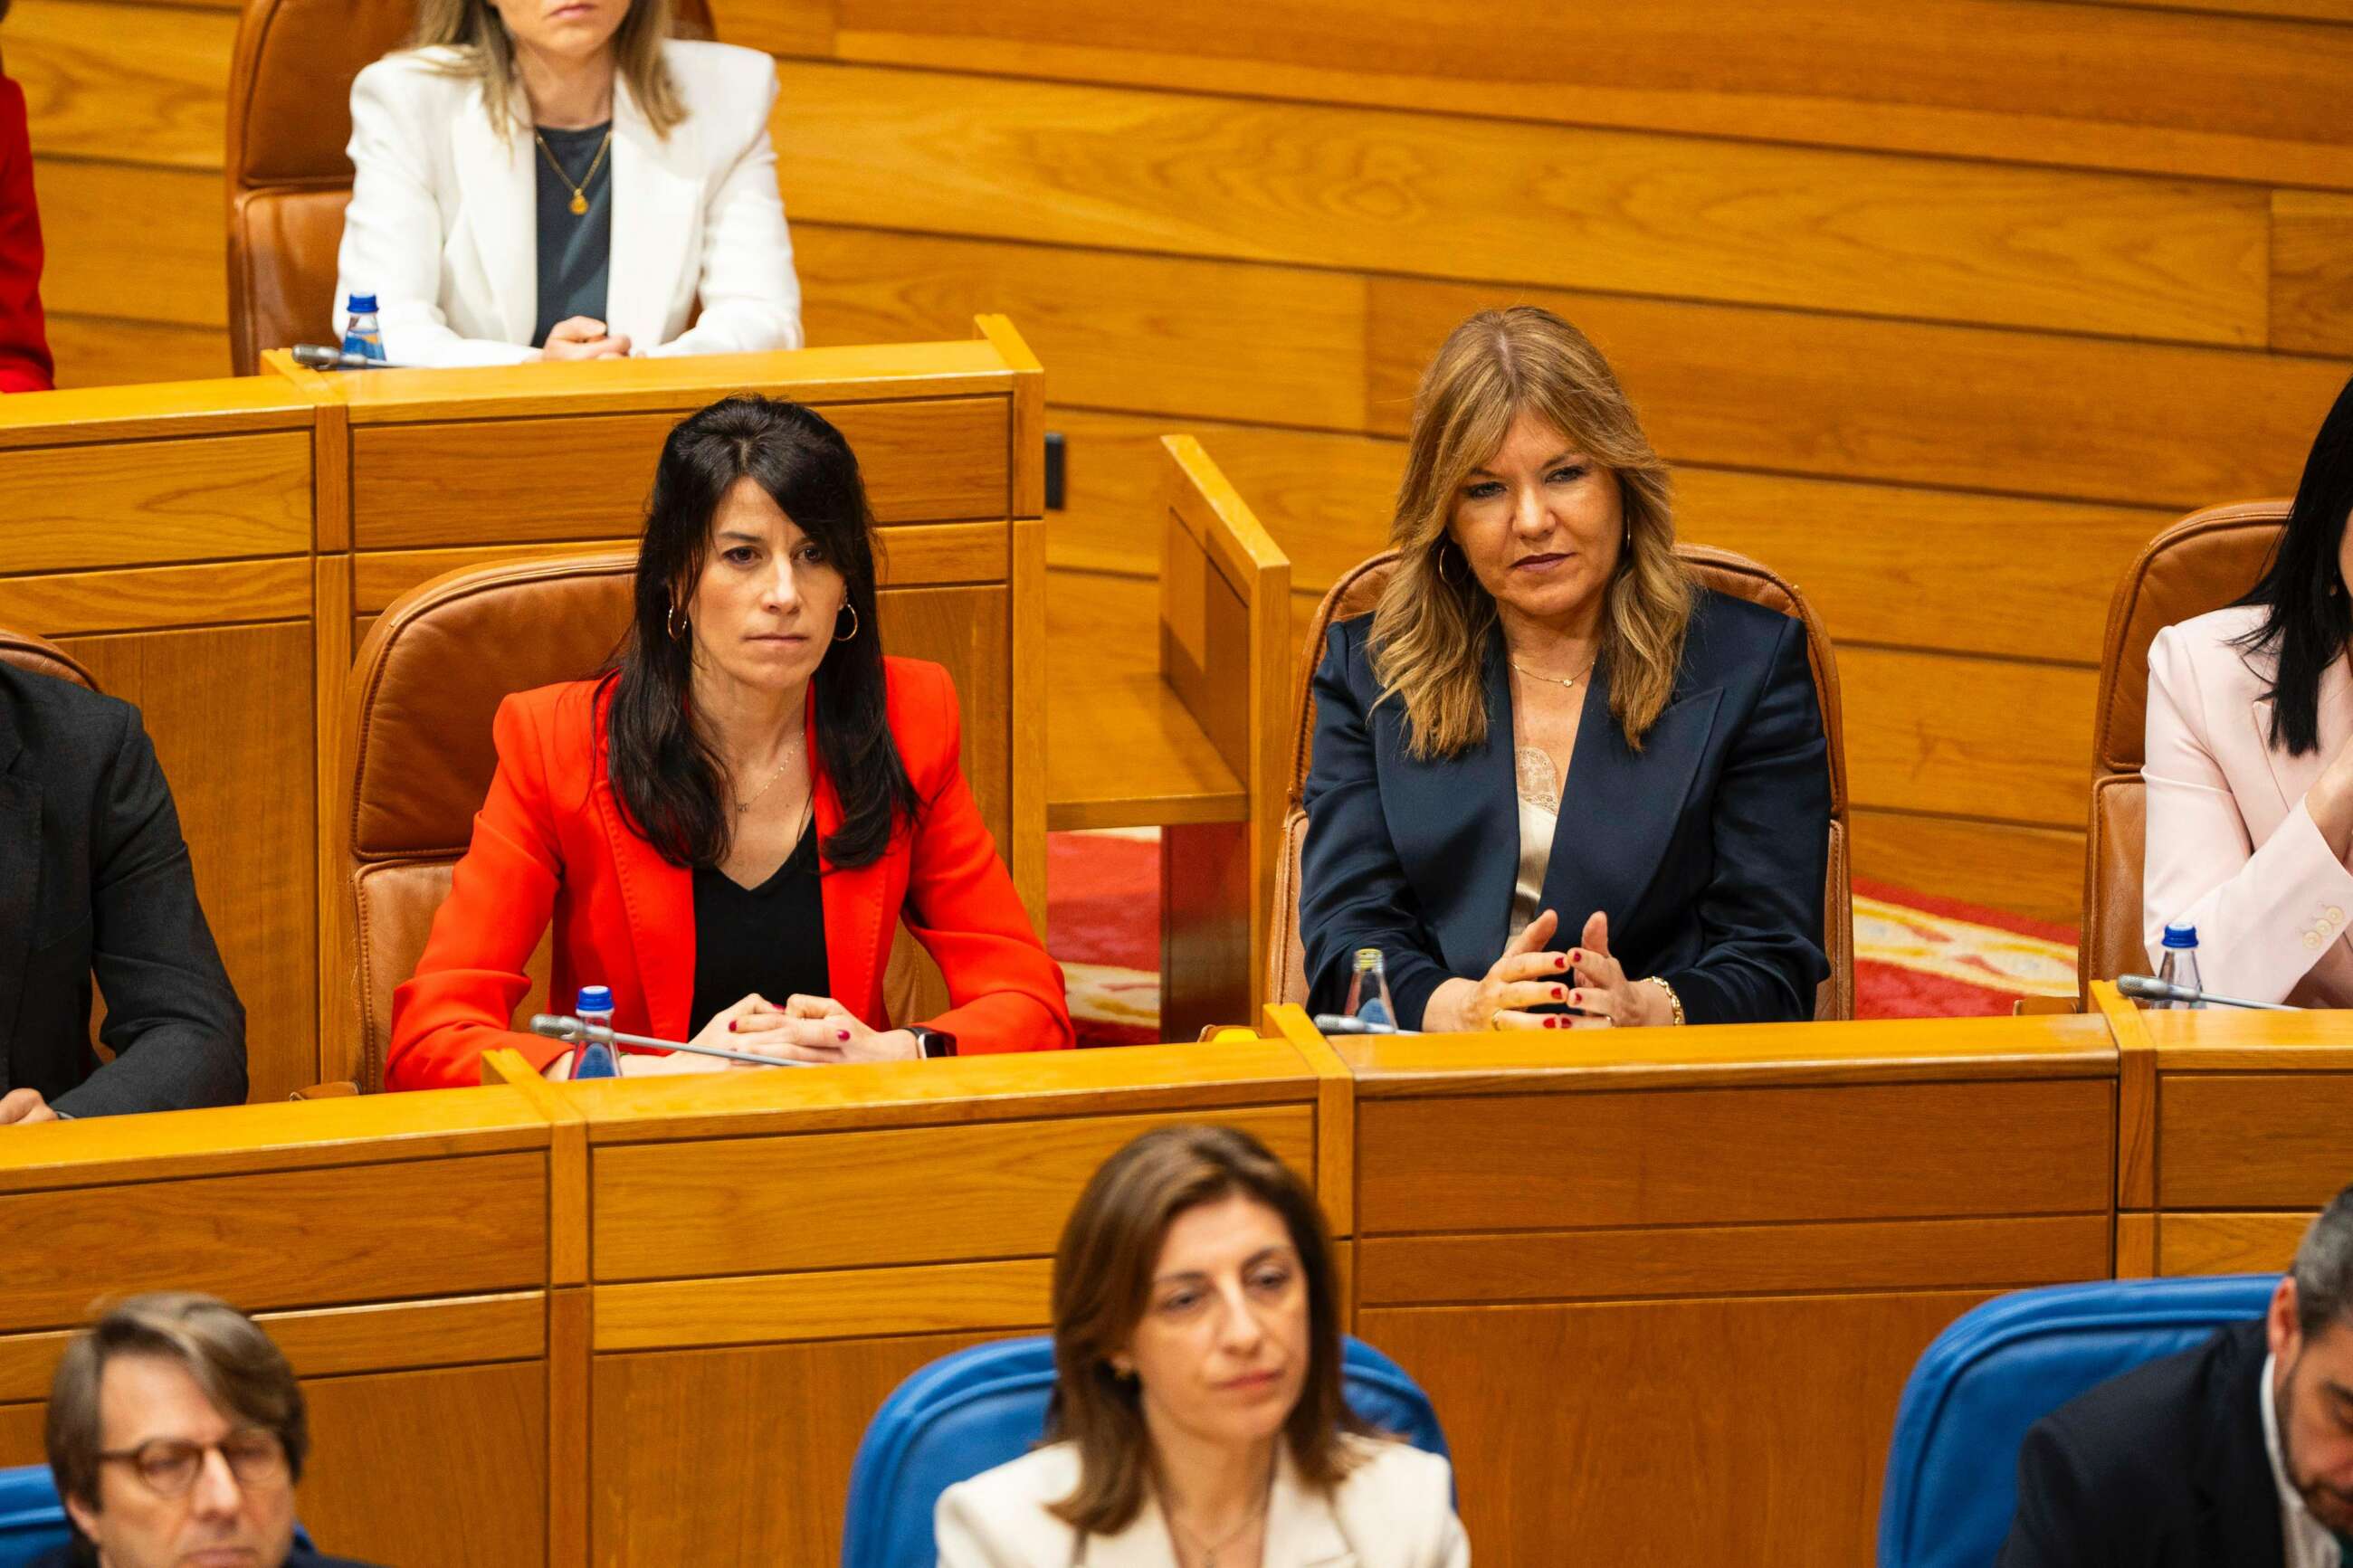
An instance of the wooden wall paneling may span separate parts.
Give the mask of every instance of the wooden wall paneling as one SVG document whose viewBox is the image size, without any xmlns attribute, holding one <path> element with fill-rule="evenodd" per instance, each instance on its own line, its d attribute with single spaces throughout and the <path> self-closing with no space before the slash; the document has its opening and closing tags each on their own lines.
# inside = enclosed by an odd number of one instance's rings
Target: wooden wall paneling
<svg viewBox="0 0 2353 1568">
<path fill-rule="evenodd" d="M 9 12 L 6 45 L 7 73 L 24 88 L 31 142 L 44 156 L 177 166 L 216 174 L 222 167 L 227 81 L 237 26 L 233 14 L 94 0 L 26 0 Z"/>
<path fill-rule="evenodd" d="M 776 143 L 801 151 L 780 167 L 789 209 L 817 219 L 1089 246 L 1457 277 L 2225 343 L 2262 342 L 2267 198 L 2253 189 L 1995 164 L 1938 162 L 1736 142 L 1669 142 L 1647 134 L 968 77 L 949 95 L 930 73 L 781 62 Z"/>
<path fill-rule="evenodd" d="M 938 0 L 853 0 L 840 5 L 740 0 L 721 7 L 723 36 L 775 51 L 955 70 L 1459 112 L 1468 101 L 1493 116 L 1725 136 L 2292 183 L 2346 184 L 2329 87 L 2352 48 L 2339 28 L 2294 24 L 2346 20 L 2341 0 L 2140 0 L 2140 7 L 2084 9 L 2008 0 L 1943 0 L 1893 16 L 1841 0 L 1810 0 L 1776 15 L 1787 26 L 1734 29 L 1689 6 L 1615 9 L 1569 20 L 1535 0 L 1516 0 L 1445 21 L 1407 0 L 1350 5 L 1340 22 L 1324 6 L 1248 7 L 1237 1 L 1139 17 L 1107 1 L 1000 6 L 978 13 Z M 2240 14 L 2168 16 L 2166 10 Z"/>
<path fill-rule="evenodd" d="M 2353 1072 L 2194 1073 L 2164 1071 L 2161 1059 L 2158 1107 L 2156 1200 L 2161 1210 L 2289 1208 L 2308 1215 L 2325 1205 L 2353 1176 L 2342 1128 L 2353 1112 Z"/>
<path fill-rule="evenodd" d="M 2080 831 L 1926 816 L 1902 811 L 1859 808 L 1850 814 L 1856 875 L 2011 910 L 2064 927 L 2074 925 L 2080 917 L 2085 836 Z"/>
<path fill-rule="evenodd" d="M 63 314 L 226 330 L 226 267 L 220 175 L 216 173 L 37 157 L 34 163 L 46 255 L 41 290 L 46 310 Z"/>
<path fill-rule="evenodd" d="M 580 1479 L 592 1475 L 595 1452 L 592 1366 L 593 1299 L 585 1286 L 551 1289 L 547 1300 L 549 1354 L 546 1384 L 545 1503 L 547 1524 L 545 1556 L 550 1568 L 567 1568 L 588 1562 L 590 1536 L 590 1500 Z"/>
<path fill-rule="evenodd" d="M 174 632 L 195 620 L 223 623 L 287 621 L 308 617 L 312 578 L 306 560 L 291 556 L 224 563 L 31 575 L 0 582 L 0 618 L 10 624 L 49 628 L 51 638 L 132 631 Z"/>
<path fill-rule="evenodd" d="M 2343 363 L 2150 343 L 1747 310 L 1704 304 L 1377 278 L 1370 285 L 1370 380 L 1366 428 L 1401 436 L 1408 426 L 1413 384 L 1445 334 L 1474 310 L 1517 302 L 1546 304 L 1576 323 L 1611 358 L 1659 449 L 1674 461 L 2054 497 L 2188 511 L 2219 500 L 2291 491 L 2319 424 L 2347 378 Z"/>
<path fill-rule="evenodd" d="M 2011 820 L 2054 827 L 2072 826 L 2083 820 L 2084 784 L 2084 747 L 2091 730 L 2097 677 L 2092 669 L 1843 646 L 1838 651 L 1852 797 L 1857 805 Z"/>
<path fill-rule="evenodd" d="M 1047 930 L 1046 837 L 1050 809 L 1049 771 L 1047 602 L 1050 591 L 1046 568 L 1047 524 L 1039 518 L 1014 521 L 1008 588 L 1010 683 L 1010 853 L 1007 859 L 1034 930 L 1042 935 Z"/>
<path fill-rule="evenodd" d="M 984 1261 L 819 1270 L 803 1273 L 604 1285 L 596 1288 L 596 1349 L 599 1352 L 655 1350 L 1033 1327 L 1050 1321 L 1052 1259 L 1043 1256 Z"/>
<path fill-rule="evenodd" d="M 2270 264 L 2270 346 L 2284 352 L 2343 356 L 2353 353 L 2353 197 L 2331 193 L 2282 190 L 2273 192 Z"/>
<path fill-rule="evenodd" d="M 1356 1227 L 1356 1110 L 1354 1076 L 1301 1006 L 1269 1003 L 1264 1009 L 1264 1029 L 1290 1042 L 1317 1075 L 1317 1195 L 1335 1237 L 1353 1237 Z"/>
<path fill-rule="evenodd" d="M 56 383 L 60 388 L 82 388 L 153 380 L 174 381 L 226 377 L 231 369 L 226 330 L 52 313 L 47 315 L 46 330 L 54 362 Z"/>
<path fill-rule="evenodd" d="M 104 690 L 138 705 L 174 795 L 205 915 L 246 1011 L 249 1093 L 254 1100 L 281 1099 L 317 1078 L 316 865 L 312 798 L 315 736 L 311 723 L 313 646 L 307 624 L 284 623 L 64 639 L 63 645 L 90 668 Z M 303 597 L 309 595 L 308 567 L 296 559 Z"/>
<path fill-rule="evenodd" d="M 292 428 L 271 432 L 19 449 L 0 456 L 0 479 L 9 501 L 0 518 L 0 557 L 13 574 L 306 553 L 311 531 L 310 437 Z"/>
<path fill-rule="evenodd" d="M 2313 1216 L 2310 1209 L 2288 1213 L 2167 1213 L 2156 1217 L 2154 1273 L 2170 1277 L 2286 1270 Z"/>
<path fill-rule="evenodd" d="M 313 424 L 313 519 L 312 712 L 316 736 L 313 786 L 317 927 L 317 1078 L 322 1081 L 358 1080 L 363 1046 L 358 1025 L 356 915 L 344 870 L 346 825 L 352 787 L 343 736 L 345 682 L 353 663 L 354 621 L 350 432 L 346 410 L 324 379 L 301 384 L 318 397 Z"/>
<path fill-rule="evenodd" d="M 2158 1275 L 2158 1221 L 2154 1215 L 2147 1212 L 2119 1213 L 2116 1217 L 2114 1274 L 2118 1279 L 2151 1278 Z"/>
</svg>

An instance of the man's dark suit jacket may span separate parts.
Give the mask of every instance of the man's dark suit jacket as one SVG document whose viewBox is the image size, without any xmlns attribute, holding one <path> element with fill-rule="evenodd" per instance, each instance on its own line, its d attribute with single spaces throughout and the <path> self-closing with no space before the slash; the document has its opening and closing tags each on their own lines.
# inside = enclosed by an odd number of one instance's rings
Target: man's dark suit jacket
<svg viewBox="0 0 2353 1568">
<path fill-rule="evenodd" d="M 2019 1509 L 1997 1568 L 2281 1568 L 2284 1559 L 2280 1505 L 2261 1424 L 2260 1381 L 2267 1352 L 2264 1324 L 2260 1321 L 2222 1330 L 2200 1348 L 2151 1363 L 2084 1393 L 2037 1424 L 2029 1431 L 2019 1460 Z"/>
<path fill-rule="evenodd" d="M 1561 919 L 1555 949 L 1574 948 L 1590 913 L 1608 913 L 1610 951 L 1631 977 L 1658 975 L 1672 984 L 1691 1023 L 1810 1020 L 1828 963 L 1821 945 L 1831 797 L 1827 747 L 1800 622 L 1735 596 L 1698 591 L 1672 698 L 1637 752 L 1609 710 L 1610 671 L 1598 666 L 1588 686 L 1541 898 Z M 1447 977 L 1481 978 L 1504 950 L 1518 868 L 1519 830 L 1513 715 L 1502 633 L 1491 629 L 1484 651 L 1489 732 L 1482 745 L 1457 757 L 1422 761 L 1408 754 L 1401 700 L 1382 700 L 1366 651 L 1371 616 L 1335 624 L 1312 689 L 1317 705 L 1311 770 L 1303 793 L 1310 824 L 1302 859 L 1300 924 L 1314 1009 L 1342 1008 L 1356 948 L 1381 948 L 1399 1023 L 1419 1027 L 1429 997 Z"/>
<path fill-rule="evenodd" d="M 94 1550 L 80 1542 L 71 1542 L 55 1548 L 32 1561 L 28 1568 L 94 1568 L 98 1559 Z M 370 1564 L 353 1560 L 326 1557 L 297 1543 L 283 1560 L 280 1568 L 373 1568 Z"/>
<path fill-rule="evenodd" d="M 243 1015 L 197 901 L 190 862 L 165 779 L 134 707 L 69 682 L 0 663 L 0 1093 L 29 1086 L 63 1114 L 85 1116 L 236 1103 L 248 1092 Z M 93 974 L 108 1007 L 100 1035 L 115 1058 L 101 1067 L 90 1037 Z"/>
</svg>

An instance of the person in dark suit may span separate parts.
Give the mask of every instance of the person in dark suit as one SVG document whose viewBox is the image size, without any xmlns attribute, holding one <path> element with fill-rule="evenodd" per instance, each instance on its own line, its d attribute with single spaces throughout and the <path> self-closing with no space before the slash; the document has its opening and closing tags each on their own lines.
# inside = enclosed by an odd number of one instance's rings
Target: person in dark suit
<svg viewBox="0 0 2353 1568">
<path fill-rule="evenodd" d="M 0 1125 L 245 1101 L 245 1016 L 204 918 L 169 787 L 135 707 L 61 679 L 0 663 Z M 114 1059 L 101 1065 L 89 1039 L 91 974 L 106 999 L 106 1023 L 99 1033 Z"/>
<path fill-rule="evenodd" d="M 248 1092 L 243 1014 L 198 903 L 189 858 L 165 779 L 135 708 L 63 679 L 0 663 L 0 1124 L 241 1102 Z M 100 1034 L 113 1058 L 101 1066 L 90 1039 L 93 974 L 108 1007 Z"/>
<path fill-rule="evenodd" d="M 1828 965 L 1821 943 L 1831 798 L 1828 751 L 1800 622 L 1698 585 L 1675 552 L 1666 475 L 1605 359 L 1575 328 L 1544 310 L 1523 307 L 1475 314 L 1451 334 L 1422 381 L 1391 535 L 1399 559 L 1373 615 L 1335 625 L 1312 687 L 1316 706 L 1299 912 L 1313 1007 L 1337 1011 L 1360 950 L 1381 952 L 1399 1025 L 1433 1031 L 1567 1026 L 1580 1015 L 1621 1026 L 1808 1019 Z M 1563 915 L 1577 921 L 1573 942 L 1558 942 Z"/>
<path fill-rule="evenodd" d="M 240 1564 L 242 1568 L 363 1568 L 366 1565 L 322 1555 L 296 1539 L 294 1491 L 311 1447 L 304 1398 L 288 1363 L 268 1334 L 241 1313 L 217 1299 L 191 1293 L 155 1293 L 122 1300 L 67 1347 L 55 1374 L 45 1423 L 47 1456 L 73 1531 L 70 1542 L 35 1560 L 31 1568 L 166 1568 L 192 1563 Z"/>
<path fill-rule="evenodd" d="M 2019 1507 L 1998 1568 L 2353 1568 L 2353 1187 L 2348 1187 L 2312 1223 L 2263 1319 L 2223 1329 L 2198 1349 L 2147 1363 L 2073 1399 L 2029 1430 L 2018 1461 Z"/>
</svg>

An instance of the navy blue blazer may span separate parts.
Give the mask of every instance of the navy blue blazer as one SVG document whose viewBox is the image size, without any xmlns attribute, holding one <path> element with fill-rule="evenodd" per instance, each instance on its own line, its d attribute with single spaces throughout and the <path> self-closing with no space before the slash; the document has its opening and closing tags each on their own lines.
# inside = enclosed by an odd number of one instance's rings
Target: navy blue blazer
<svg viewBox="0 0 2353 1568">
<path fill-rule="evenodd" d="M 1672 696 L 1636 753 L 1609 710 L 1609 670 L 1598 666 L 1587 690 L 1542 897 L 1560 916 L 1559 949 L 1572 947 L 1594 910 L 1609 915 L 1610 950 L 1630 976 L 1659 975 L 1674 986 L 1691 1023 L 1807 1020 L 1814 1016 L 1816 988 L 1830 972 L 1821 944 L 1831 804 L 1828 750 L 1799 621 L 1738 597 L 1698 590 Z M 1343 1006 L 1356 949 L 1381 948 L 1400 1020 L 1418 1025 L 1430 996 L 1447 977 L 1481 978 L 1504 951 L 1517 871 L 1519 841 L 1511 696 L 1500 628 L 1490 631 L 1484 654 L 1489 735 L 1482 745 L 1456 758 L 1419 762 L 1407 755 L 1402 700 L 1381 701 L 1366 648 L 1370 616 L 1334 625 L 1313 688 L 1318 712 L 1304 802 L 1309 822 L 1302 862 L 1300 921 L 1314 1010 Z"/>
</svg>

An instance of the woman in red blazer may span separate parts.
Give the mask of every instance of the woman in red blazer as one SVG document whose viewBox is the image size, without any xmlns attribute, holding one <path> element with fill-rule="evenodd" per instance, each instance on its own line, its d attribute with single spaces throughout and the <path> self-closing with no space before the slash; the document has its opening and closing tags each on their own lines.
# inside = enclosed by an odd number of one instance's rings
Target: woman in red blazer
<svg viewBox="0 0 2353 1568">
<path fill-rule="evenodd" d="M 483 1050 L 509 1045 L 552 1077 L 567 1069 L 568 1047 L 508 1030 L 529 957 L 554 921 L 553 1005 L 568 1013 L 579 985 L 609 986 L 618 1030 L 815 1063 L 1070 1047 L 1072 1040 L 1060 972 L 1039 945 L 960 771 L 956 696 L 944 668 L 881 655 L 877 626 L 871 519 L 854 455 L 832 426 L 798 404 L 739 395 L 701 411 L 670 433 L 658 468 L 637 572 L 633 631 L 601 678 L 510 696 L 494 720 L 498 771 L 415 975 L 396 991 L 385 1079 L 393 1089 L 475 1084 Z M 902 915 L 944 972 L 953 1005 L 923 1025 L 892 1027 L 881 984 Z M 633 1052 L 623 1072 L 706 1070 L 715 1058 Z"/>
<path fill-rule="evenodd" d="M 44 255 L 37 202 L 25 96 L 19 83 L 0 75 L 0 393 L 47 390 L 53 385 L 53 363 L 47 339 L 39 288 Z M 0 0 L 0 20 L 7 15 L 8 0 Z"/>
</svg>

